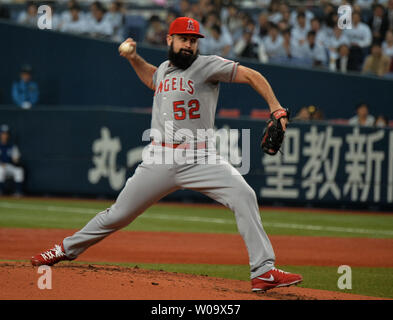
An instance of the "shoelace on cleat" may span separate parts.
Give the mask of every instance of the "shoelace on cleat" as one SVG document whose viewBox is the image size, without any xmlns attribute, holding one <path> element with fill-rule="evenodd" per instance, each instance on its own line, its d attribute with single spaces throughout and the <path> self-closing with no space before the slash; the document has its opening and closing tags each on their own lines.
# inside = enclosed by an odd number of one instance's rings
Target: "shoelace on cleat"
<svg viewBox="0 0 393 320">
<path fill-rule="evenodd" d="M 60 245 L 55 245 L 55 247 L 41 254 L 41 256 L 45 259 L 43 260 L 48 260 L 59 257 L 63 257 L 65 255 L 63 251 L 62 250 Z"/>
<path fill-rule="evenodd" d="M 274 267 L 270 270 L 274 271 L 272 270 L 279 272 L 280 273 L 287 274 L 290 272 L 286 272 L 282 270 L 278 269 Z"/>
</svg>

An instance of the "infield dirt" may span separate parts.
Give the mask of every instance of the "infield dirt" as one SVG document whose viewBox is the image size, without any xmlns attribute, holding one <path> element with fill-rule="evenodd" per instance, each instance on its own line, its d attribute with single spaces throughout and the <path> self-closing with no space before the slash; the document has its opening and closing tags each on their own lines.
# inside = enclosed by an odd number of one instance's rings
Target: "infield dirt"
<svg viewBox="0 0 393 320">
<path fill-rule="evenodd" d="M 225 300 L 292 299 L 300 300 L 321 299 L 338 299 L 342 300 L 377 299 L 370 297 L 344 293 L 295 287 L 276 289 L 263 294 L 250 293 L 250 281 L 232 280 L 203 276 L 112 266 L 100 266 L 92 264 L 78 265 L 68 262 L 63 262 L 53 267 L 53 288 L 49 290 L 41 290 L 36 286 L 39 275 L 36 269 L 26 262 L 2 262 L 0 266 L 1 299 L 91 299 L 174 300 L 221 299 Z M 123 262 L 213 264 L 248 264 L 247 252 L 240 235 L 161 232 L 139 232 L 121 231 L 87 250 L 78 260 L 94 262 Z M 338 238 L 318 237 L 306 237 L 270 236 L 280 265 L 306 265 L 335 266 L 345 264 L 353 266 L 392 267 L 393 239 Z M 27 260 L 31 256 L 49 248 L 77 230 L 0 228 L 0 259 L 9 260 Z M 368 252 L 367 256 L 362 254 Z"/>
</svg>

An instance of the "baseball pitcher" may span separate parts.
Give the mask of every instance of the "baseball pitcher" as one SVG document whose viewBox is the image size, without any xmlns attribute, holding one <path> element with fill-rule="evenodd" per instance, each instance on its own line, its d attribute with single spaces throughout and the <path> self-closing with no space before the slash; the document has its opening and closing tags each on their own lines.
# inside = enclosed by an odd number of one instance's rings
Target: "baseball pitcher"
<svg viewBox="0 0 393 320">
<path fill-rule="evenodd" d="M 157 154 L 165 161 L 148 161 L 144 158 L 132 177 L 127 180 L 126 184 L 113 205 L 104 211 L 97 214 L 83 229 L 68 237 L 53 248 L 30 258 L 33 265 L 52 265 L 63 260 L 73 260 L 92 245 L 100 241 L 112 233 L 128 225 L 154 203 L 173 191 L 186 188 L 198 191 L 223 204 L 234 212 L 239 232 L 244 240 L 248 251 L 251 274 L 252 291 L 265 291 L 272 288 L 292 285 L 303 281 L 300 275 L 285 272 L 274 267 L 275 255 L 270 241 L 262 226 L 256 195 L 254 191 L 233 166 L 216 154 L 211 142 L 214 137 L 204 133 L 213 131 L 220 82 L 247 83 L 266 100 L 269 106 L 272 116 L 262 142 L 263 151 L 274 155 L 278 150 L 283 138 L 288 118 L 287 110 L 283 108 L 277 100 L 267 80 L 259 72 L 218 56 L 204 56 L 198 54 L 198 40 L 204 37 L 199 30 L 199 23 L 192 18 L 181 17 L 174 20 L 170 26 L 167 38 L 169 59 L 157 67 L 150 64 L 137 54 L 135 41 L 129 38 L 121 45 L 128 50 L 119 49 L 120 55 L 127 59 L 142 82 L 154 92 L 151 128 L 151 141 L 147 152 Z M 193 151 L 192 162 L 188 156 L 185 162 L 178 161 L 174 151 L 189 151 Z M 200 161 L 213 158 L 218 161 Z"/>
</svg>

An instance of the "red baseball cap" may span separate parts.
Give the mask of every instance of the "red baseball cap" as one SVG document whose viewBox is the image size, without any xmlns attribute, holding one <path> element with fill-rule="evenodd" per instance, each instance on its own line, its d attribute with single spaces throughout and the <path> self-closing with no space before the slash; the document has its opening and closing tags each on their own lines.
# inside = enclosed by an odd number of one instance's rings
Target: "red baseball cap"
<svg viewBox="0 0 393 320">
<path fill-rule="evenodd" d="M 169 30 L 169 35 L 180 34 L 187 34 L 194 35 L 201 38 L 204 38 L 204 34 L 203 36 L 199 31 L 200 31 L 199 23 L 195 19 L 187 17 L 179 17 L 174 20 L 171 24 Z"/>
</svg>

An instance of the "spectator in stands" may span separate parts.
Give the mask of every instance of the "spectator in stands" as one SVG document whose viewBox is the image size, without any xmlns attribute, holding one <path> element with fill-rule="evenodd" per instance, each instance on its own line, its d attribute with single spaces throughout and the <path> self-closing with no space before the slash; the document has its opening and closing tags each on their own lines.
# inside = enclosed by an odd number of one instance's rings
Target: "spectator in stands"
<svg viewBox="0 0 393 320">
<path fill-rule="evenodd" d="M 90 12 L 91 14 L 88 20 L 88 32 L 91 36 L 96 37 L 101 37 L 108 38 L 112 36 L 113 32 L 113 27 L 109 20 L 105 17 L 106 11 L 104 7 L 101 2 L 95 0 L 90 7 Z"/>
<path fill-rule="evenodd" d="M 123 30 L 125 10 L 123 3 L 119 0 L 115 0 L 110 3 L 108 12 L 106 14 L 106 19 L 109 21 L 113 28 L 113 35 L 112 39 L 116 41 L 120 41 L 124 40 L 124 30 Z"/>
<path fill-rule="evenodd" d="M 307 108 L 308 111 L 310 115 L 310 120 L 320 121 L 324 119 L 323 113 L 322 113 L 321 109 L 314 105 L 309 105 Z"/>
<path fill-rule="evenodd" d="M 287 26 L 285 27 L 287 28 L 291 27 L 291 22 L 290 20 L 291 16 L 291 12 L 289 7 L 286 3 L 282 3 L 281 2 L 279 11 L 280 9 L 281 18 L 279 22 L 278 23 L 279 25 L 280 23 Z"/>
<path fill-rule="evenodd" d="M 310 106 L 305 106 L 301 108 L 294 118 L 295 121 L 312 121 L 310 120 L 320 121 L 324 119 L 322 111 L 314 105 L 308 105 Z"/>
<path fill-rule="evenodd" d="M 37 4 L 32 1 L 30 1 L 26 3 L 26 11 L 22 11 L 19 15 L 17 19 L 18 23 L 32 27 L 37 27 L 38 18 L 37 14 L 38 12 L 38 8 Z"/>
<path fill-rule="evenodd" d="M 387 56 L 383 54 L 381 45 L 379 42 L 375 42 L 372 46 L 371 50 L 371 54 L 365 59 L 364 67 L 363 65 L 362 73 L 367 74 L 371 74 L 379 76 L 383 76 L 389 72 L 390 64 L 390 58 Z"/>
<path fill-rule="evenodd" d="M 148 27 L 146 33 L 145 41 L 151 44 L 158 45 L 162 45 L 160 46 L 166 45 L 166 40 L 167 30 L 165 26 L 157 15 L 154 15 L 150 18 Z"/>
<path fill-rule="evenodd" d="M 235 44 L 233 50 L 236 57 L 248 58 L 253 59 L 258 59 L 258 43 L 256 43 L 253 39 L 253 34 L 250 30 L 245 30 L 242 36 Z M 261 62 L 267 62 L 267 60 L 263 61 Z"/>
<path fill-rule="evenodd" d="M 330 70 L 335 71 L 346 73 L 348 71 L 357 71 L 357 66 L 353 58 L 350 54 L 350 50 L 348 45 L 344 43 L 339 46 L 338 50 L 338 54 L 334 59 L 330 60 L 330 64 L 329 66 Z"/>
<path fill-rule="evenodd" d="M 320 121 L 324 120 L 324 116 L 322 110 L 320 108 L 316 108 L 316 109 L 312 114 L 312 120 L 319 121 Z"/>
<path fill-rule="evenodd" d="M 283 46 L 284 39 L 283 38 L 279 33 L 279 31 L 277 25 L 271 22 L 270 26 L 269 31 L 267 36 L 263 38 L 263 44 L 265 47 L 266 53 L 269 58 L 270 61 L 274 60 L 279 57 L 285 55 L 285 54 Z"/>
<path fill-rule="evenodd" d="M 237 6 L 232 3 L 227 7 L 227 12 L 224 18 L 223 20 L 222 18 L 222 23 L 226 25 L 228 29 L 228 31 L 232 34 L 234 34 L 236 30 L 238 30 L 242 25 L 242 21 L 240 16 L 239 18 L 239 10 Z"/>
<path fill-rule="evenodd" d="M 304 58 L 311 61 L 311 65 L 314 67 L 321 67 L 325 66 L 327 62 L 327 58 L 326 53 L 324 47 L 316 42 L 316 35 L 315 31 L 309 31 L 307 35 L 307 41 L 305 45 L 302 47 L 304 48 L 303 55 Z"/>
<path fill-rule="evenodd" d="M 291 12 L 290 23 L 292 27 L 303 28 L 304 28 L 305 27 L 309 32 L 310 28 L 310 22 L 314 15 L 311 11 L 306 9 L 304 6 L 301 6 L 297 8 L 298 9 Z M 302 15 L 304 18 L 304 27 L 303 26 L 302 24 L 299 24 L 299 15 Z"/>
<path fill-rule="evenodd" d="M 352 11 L 353 13 L 357 12 L 356 13 L 360 14 L 361 20 L 363 20 L 364 11 L 363 10 L 358 4 L 353 4 L 352 7 Z"/>
<path fill-rule="evenodd" d="M 348 120 L 350 125 L 373 126 L 375 122 L 375 117 L 369 114 L 369 106 L 365 103 L 361 103 L 357 105 L 356 110 L 356 115 Z"/>
<path fill-rule="evenodd" d="M 262 39 L 263 38 L 268 34 L 269 26 L 270 26 L 269 17 L 267 13 L 265 12 L 261 12 L 258 17 L 258 21 L 256 26 L 255 35 Z"/>
<path fill-rule="evenodd" d="M 12 97 L 15 104 L 24 109 L 29 109 L 37 103 L 39 98 L 39 90 L 38 86 L 36 82 L 32 81 L 32 69 L 30 65 L 25 65 L 21 67 L 20 76 L 20 80 L 13 83 L 12 90 Z"/>
<path fill-rule="evenodd" d="M 296 39 L 293 35 L 293 30 L 292 28 L 290 41 L 291 55 L 291 59 L 292 57 L 291 64 L 292 64 L 296 63 L 306 67 L 311 67 L 312 63 L 309 57 L 306 57 L 306 51 L 308 51 L 307 35 L 305 40 L 301 39 L 302 40 Z"/>
<path fill-rule="evenodd" d="M 277 25 L 280 32 L 282 32 L 291 27 L 290 22 L 290 10 L 288 6 L 284 3 L 279 7 L 281 8 L 280 10 L 282 17 L 280 21 L 279 21 Z"/>
<path fill-rule="evenodd" d="M 384 7 L 380 4 L 376 4 L 373 10 L 373 14 L 370 19 L 369 18 L 368 24 L 372 32 L 373 38 L 375 40 L 377 40 L 382 41 L 385 37 L 386 32 L 388 29 L 389 23 Z"/>
<path fill-rule="evenodd" d="M 209 30 L 213 27 L 212 26 L 216 25 L 220 26 L 221 30 L 222 36 L 228 43 L 233 43 L 231 34 L 228 29 L 226 25 L 221 22 L 220 16 L 218 12 L 216 11 L 211 11 L 204 17 L 206 18 L 201 21 L 204 21 L 203 27 L 209 34 Z"/>
<path fill-rule="evenodd" d="M 297 16 L 297 25 L 291 29 L 291 38 L 297 50 L 304 46 L 305 43 L 307 39 L 307 34 L 309 30 L 309 29 L 306 25 L 306 18 L 304 12 L 300 12 Z M 301 52 L 299 55 L 301 56 Z"/>
<path fill-rule="evenodd" d="M 65 32 L 67 32 L 77 34 L 83 34 L 88 32 L 88 25 L 86 20 L 81 13 L 81 10 L 78 4 L 73 5 L 69 10 L 70 16 L 69 20 L 67 17 L 64 22 L 63 20 L 60 30 L 60 31 Z"/>
<path fill-rule="evenodd" d="M 205 37 L 204 41 L 200 43 L 200 50 L 202 54 L 209 54 L 222 56 L 227 57 L 231 49 L 232 44 L 232 40 L 226 37 L 222 32 L 221 28 L 218 24 L 214 24 L 209 30 L 209 34 Z"/>
<path fill-rule="evenodd" d="M 346 29 L 344 32 L 347 36 L 350 42 L 350 50 L 353 57 L 357 66 L 356 69 L 361 70 L 364 60 L 364 59 L 368 52 L 369 47 L 372 42 L 372 34 L 369 26 L 361 21 L 361 17 L 360 13 L 355 11 L 352 15 L 352 29 Z"/>
<path fill-rule="evenodd" d="M 338 25 L 335 25 L 333 30 L 333 34 L 330 36 L 326 36 L 326 40 L 325 45 L 327 49 L 328 49 L 330 62 L 335 62 L 338 57 L 338 50 L 340 46 L 344 44 L 348 46 L 348 51 L 349 49 L 349 45 L 350 45 L 348 37 L 344 34 L 343 30 L 338 27 Z"/>
<path fill-rule="evenodd" d="M 338 25 L 338 16 L 337 11 L 334 11 L 328 14 L 329 15 L 324 16 L 324 24 L 326 27 L 326 32 L 329 37 L 332 36 L 334 28 L 334 27 Z"/>
<path fill-rule="evenodd" d="M 311 118 L 311 116 L 308 110 L 308 107 L 304 106 L 306 107 L 302 107 L 296 115 L 293 120 L 296 121 L 309 121 Z"/>
<path fill-rule="evenodd" d="M 378 115 L 376 118 L 374 126 L 377 127 L 381 128 L 386 127 L 390 126 L 389 125 L 389 120 L 387 116 L 383 115 Z"/>
<path fill-rule="evenodd" d="M 22 189 L 24 178 L 24 171 L 20 164 L 20 152 L 17 146 L 10 141 L 10 136 L 9 129 L 8 125 L 4 124 L 0 126 L 0 195 L 2 195 L 4 191 L 4 185 L 8 176 L 13 179 L 15 183 L 15 189 L 14 196 L 22 196 Z"/>
<path fill-rule="evenodd" d="M 352 15 L 352 28 L 350 29 L 346 29 L 345 32 L 348 37 L 351 44 L 351 46 L 356 46 L 362 48 L 367 48 L 371 45 L 372 41 L 372 35 L 370 27 L 366 24 L 361 21 L 361 16 L 358 12 L 354 12 Z"/>
<path fill-rule="evenodd" d="M 384 54 L 390 57 L 393 57 L 393 30 L 389 30 L 386 32 L 385 39 L 382 44 L 382 46 Z"/>
<path fill-rule="evenodd" d="M 291 34 L 290 29 L 287 29 L 282 32 L 283 41 L 282 48 L 282 53 L 281 58 L 283 58 L 283 62 L 288 61 L 291 59 L 292 59 L 293 43 L 291 39 Z"/>
<path fill-rule="evenodd" d="M 67 10 L 65 10 L 61 13 L 60 18 L 61 22 L 59 28 L 60 26 L 60 31 L 64 23 L 69 22 L 72 18 L 71 8 L 76 7 L 80 8 L 80 6 L 76 0 L 68 0 L 67 3 Z M 84 13 L 80 10 L 79 9 L 79 14 L 81 19 L 84 18 Z"/>
<path fill-rule="evenodd" d="M 268 7 L 268 16 L 269 22 L 272 22 L 277 24 L 280 20 L 281 19 L 280 6 L 280 0 L 271 0 L 271 1 Z"/>
<path fill-rule="evenodd" d="M 279 32 L 281 33 L 290 28 L 289 24 L 285 21 L 284 20 L 280 21 L 277 25 Z"/>
<path fill-rule="evenodd" d="M 324 29 L 321 25 L 321 24 L 320 20 L 317 18 L 315 17 L 311 19 L 310 24 L 310 30 L 315 32 L 316 36 L 316 43 L 324 47 L 325 47 L 328 40 L 328 36 L 326 33 L 325 27 Z"/>
<path fill-rule="evenodd" d="M 269 17 L 269 22 L 272 23 L 276 24 L 282 19 L 281 6 L 281 0 L 272 0 L 269 5 L 267 10 Z"/>
</svg>

